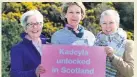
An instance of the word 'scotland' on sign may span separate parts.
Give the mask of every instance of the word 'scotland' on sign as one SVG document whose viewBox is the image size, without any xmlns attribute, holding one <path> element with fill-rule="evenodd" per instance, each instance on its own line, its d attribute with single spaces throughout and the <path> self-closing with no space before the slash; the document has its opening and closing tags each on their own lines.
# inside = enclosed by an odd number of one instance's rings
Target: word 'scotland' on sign
<svg viewBox="0 0 137 77">
<path fill-rule="evenodd" d="M 90 47 L 88 46 L 80 46 L 64 45 L 44 45 L 43 47 L 41 60 L 41 64 L 47 71 L 45 73 L 41 74 L 41 77 L 105 77 L 106 60 L 106 55 L 103 47 L 95 46 Z"/>
</svg>

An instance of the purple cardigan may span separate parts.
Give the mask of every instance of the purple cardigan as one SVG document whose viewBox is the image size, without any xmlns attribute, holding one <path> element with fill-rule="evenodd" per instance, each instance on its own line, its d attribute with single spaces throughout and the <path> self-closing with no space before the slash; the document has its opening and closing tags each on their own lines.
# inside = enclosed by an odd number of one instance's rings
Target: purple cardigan
<svg viewBox="0 0 137 77">
<path fill-rule="evenodd" d="M 27 33 L 22 33 L 21 36 L 23 40 L 11 48 L 11 54 L 10 52 L 11 62 L 11 67 L 10 76 L 13 77 L 36 77 L 35 71 L 37 67 L 41 62 L 41 57 L 39 53 L 35 47 L 32 43 L 33 42 L 29 40 L 25 38 L 24 38 L 26 34 Z M 40 37 L 42 41 L 42 44 L 46 44 L 46 40 L 45 36 L 41 35 Z"/>
</svg>

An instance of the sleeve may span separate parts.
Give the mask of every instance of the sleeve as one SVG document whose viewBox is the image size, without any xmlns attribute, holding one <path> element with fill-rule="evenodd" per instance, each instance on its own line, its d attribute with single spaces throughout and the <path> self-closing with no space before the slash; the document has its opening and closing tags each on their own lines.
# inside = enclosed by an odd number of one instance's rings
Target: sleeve
<svg viewBox="0 0 137 77">
<path fill-rule="evenodd" d="M 112 63 L 116 68 L 122 76 L 127 77 L 132 77 L 134 74 L 134 60 L 133 56 L 134 52 L 134 45 L 133 41 L 129 40 L 128 40 L 126 44 L 125 51 L 123 58 L 121 58 L 115 55 L 113 61 L 112 59 Z"/>
<path fill-rule="evenodd" d="M 51 38 L 51 44 L 59 44 L 59 43 L 58 39 L 56 35 L 58 34 L 54 33 Z"/>
<path fill-rule="evenodd" d="M 36 76 L 35 72 L 36 68 L 31 70 L 25 71 L 24 70 L 24 55 L 23 57 L 24 53 L 23 55 L 23 49 L 20 47 L 15 46 L 15 47 L 12 48 L 10 53 L 11 61 L 11 66 L 10 77 L 36 77 Z"/>
<path fill-rule="evenodd" d="M 91 31 L 90 34 L 90 40 L 92 41 L 88 41 L 92 44 L 89 46 L 98 46 L 96 45 L 95 44 L 96 39 L 93 33 Z"/>
</svg>

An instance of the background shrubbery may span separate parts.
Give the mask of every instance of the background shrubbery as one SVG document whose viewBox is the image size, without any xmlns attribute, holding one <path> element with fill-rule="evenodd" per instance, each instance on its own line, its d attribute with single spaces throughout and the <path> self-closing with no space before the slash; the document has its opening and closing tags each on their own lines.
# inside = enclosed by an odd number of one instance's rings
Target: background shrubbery
<svg viewBox="0 0 137 77">
<path fill-rule="evenodd" d="M 44 26 L 43 31 L 42 33 L 48 38 L 49 38 L 48 42 L 50 42 L 51 35 L 56 31 L 62 28 L 63 28 L 64 22 L 65 21 L 61 20 L 61 9 L 62 3 L 60 2 L 53 2 L 55 3 L 47 2 L 20 2 L 3 2 L 2 5 L 2 77 L 11 77 L 9 76 L 10 66 L 10 48 L 15 44 L 21 40 L 20 37 L 20 33 L 23 32 L 23 29 L 21 25 L 19 20 L 22 14 L 27 11 L 33 9 L 37 9 L 43 14 L 44 18 Z M 104 3 L 100 2 L 84 2 L 84 4 L 86 8 L 86 16 L 84 20 L 80 22 L 84 27 L 92 32 L 96 35 L 100 30 L 99 21 L 99 19 L 101 12 L 107 9 L 115 9 L 119 12 L 121 20 L 120 21 L 120 27 L 121 27 L 126 31 L 128 35 L 128 39 L 130 39 L 134 40 L 134 3 L 132 2 L 108 2 Z"/>
</svg>

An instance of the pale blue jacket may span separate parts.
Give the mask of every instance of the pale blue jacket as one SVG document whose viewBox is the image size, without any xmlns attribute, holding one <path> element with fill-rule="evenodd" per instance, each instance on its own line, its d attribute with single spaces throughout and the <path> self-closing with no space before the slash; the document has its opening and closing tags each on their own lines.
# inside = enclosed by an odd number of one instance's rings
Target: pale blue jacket
<svg viewBox="0 0 137 77">
<path fill-rule="evenodd" d="M 82 38 L 77 37 L 73 32 L 66 27 L 54 33 L 51 38 L 51 43 L 53 44 L 57 44 L 72 45 L 80 45 L 93 46 L 94 45 L 95 37 L 93 33 L 89 31 L 85 30 L 84 31 L 84 36 L 83 34 Z"/>
</svg>

